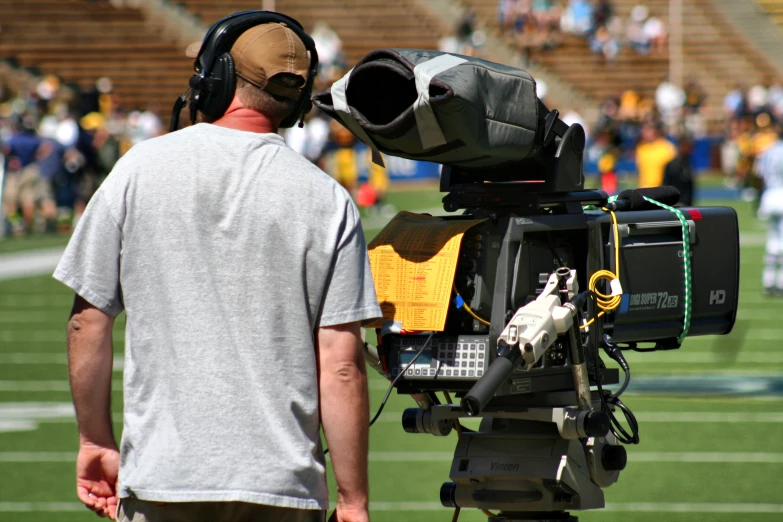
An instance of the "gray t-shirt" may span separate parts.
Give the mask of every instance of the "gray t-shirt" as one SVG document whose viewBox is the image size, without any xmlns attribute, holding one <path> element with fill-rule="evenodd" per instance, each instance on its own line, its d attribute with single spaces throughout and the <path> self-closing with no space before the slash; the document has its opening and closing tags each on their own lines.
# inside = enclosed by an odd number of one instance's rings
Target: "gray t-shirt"
<svg viewBox="0 0 783 522">
<path fill-rule="evenodd" d="M 319 430 L 318 394 L 314 332 L 320 327 L 380 317 L 359 216 L 350 196 L 334 180 L 290 149 L 278 135 L 253 133 L 201 124 L 136 145 L 121 159 L 90 202 L 54 275 L 93 305 L 114 316 L 126 309 L 124 396 L 124 427 L 121 446 L 120 496 L 161 501 L 241 501 L 304 509 L 327 509 L 328 500 Z"/>
</svg>

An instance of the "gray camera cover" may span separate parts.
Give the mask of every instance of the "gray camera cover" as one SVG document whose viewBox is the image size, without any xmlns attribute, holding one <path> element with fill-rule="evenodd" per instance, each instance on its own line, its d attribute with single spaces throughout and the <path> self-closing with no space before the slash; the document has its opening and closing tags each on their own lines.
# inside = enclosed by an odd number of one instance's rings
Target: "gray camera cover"
<svg viewBox="0 0 783 522">
<path fill-rule="evenodd" d="M 407 49 L 381 49 L 370 53 L 330 89 L 317 93 L 313 98 L 314 104 L 342 124 L 372 149 L 374 162 L 381 163 L 379 151 L 394 156 L 458 166 L 465 169 L 490 167 L 521 160 L 536 152 L 540 144 L 539 127 L 545 110 L 536 96 L 534 79 L 523 70 L 475 58 L 429 50 Z"/>
</svg>

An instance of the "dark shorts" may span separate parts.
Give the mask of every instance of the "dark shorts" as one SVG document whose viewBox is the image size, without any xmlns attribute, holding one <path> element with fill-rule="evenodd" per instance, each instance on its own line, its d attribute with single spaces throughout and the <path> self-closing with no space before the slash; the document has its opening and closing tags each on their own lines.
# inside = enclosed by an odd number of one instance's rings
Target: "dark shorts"
<svg viewBox="0 0 783 522">
<path fill-rule="evenodd" d="M 146 501 L 133 498 L 123 498 L 120 503 L 117 520 L 121 522 L 258 522 L 262 521 L 277 522 L 325 522 L 326 511 L 284 508 L 272 506 L 239 502 L 187 502 L 169 503 Z"/>
</svg>

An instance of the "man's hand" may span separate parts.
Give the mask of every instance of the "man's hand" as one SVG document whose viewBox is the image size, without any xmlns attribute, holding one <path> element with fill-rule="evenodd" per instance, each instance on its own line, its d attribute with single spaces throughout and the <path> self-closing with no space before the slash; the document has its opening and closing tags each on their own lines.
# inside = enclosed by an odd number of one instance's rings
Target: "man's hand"
<svg viewBox="0 0 783 522">
<path fill-rule="evenodd" d="M 361 508 L 346 506 L 338 502 L 335 510 L 329 520 L 329 522 L 369 522 L 369 514 L 367 508 Z"/>
<path fill-rule="evenodd" d="M 77 459 L 77 497 L 89 508 L 101 516 L 114 519 L 118 500 L 116 490 L 120 457 L 113 433 L 111 417 L 111 384 L 113 355 L 112 332 L 114 318 L 76 295 L 68 326 L 68 347 L 69 377 L 79 430 L 80 448 Z"/>
<path fill-rule="evenodd" d="M 111 448 L 97 446 L 93 444 L 84 442 L 81 446 L 77 457 L 76 468 L 77 479 L 76 483 L 77 495 L 79 500 L 101 517 L 108 517 L 114 521 L 118 502 L 117 491 L 117 483 L 120 458 L 119 450 L 115 447 Z"/>
</svg>

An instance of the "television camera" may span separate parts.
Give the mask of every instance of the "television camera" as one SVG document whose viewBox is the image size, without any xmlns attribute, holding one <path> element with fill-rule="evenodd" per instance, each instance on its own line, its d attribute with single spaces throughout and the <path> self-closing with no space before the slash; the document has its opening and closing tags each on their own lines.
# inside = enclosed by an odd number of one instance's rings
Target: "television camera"
<svg viewBox="0 0 783 522">
<path fill-rule="evenodd" d="M 459 434 L 449 476 L 439 492 L 444 507 L 498 510 L 491 521 L 577 521 L 571 511 L 603 508 L 603 489 L 616 482 L 628 459 L 623 444 L 639 443 L 638 422 L 620 397 L 630 383 L 630 370 L 622 349 L 643 351 L 679 349 L 686 336 L 730 333 L 735 321 L 738 299 L 739 241 L 737 217 L 733 209 L 720 207 L 675 208 L 679 194 L 668 187 L 622 192 L 616 199 L 599 190 L 584 190 L 583 157 L 585 138 L 583 127 L 562 122 L 556 110 L 541 112 L 537 150 L 525 159 L 487 168 L 469 169 L 443 162 L 440 184 L 445 211 L 463 213 L 438 218 L 446 221 L 481 220 L 464 232 L 452 286 L 453 299 L 449 302 L 443 331 L 412 332 L 390 319 L 378 331 L 378 347 L 366 346 L 366 359 L 400 393 L 413 395 L 419 407 L 406 409 L 401 420 L 405 432 L 445 436 L 455 429 Z M 478 430 L 468 430 L 459 419 L 482 418 Z M 621 368 L 607 368 L 600 356 L 601 350 Z M 384 316 L 392 316 L 395 303 L 383 302 Z M 441 403 L 435 392 L 444 392 L 446 401 Z M 626 425 L 617 420 L 621 411 Z"/>
</svg>

